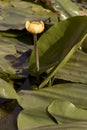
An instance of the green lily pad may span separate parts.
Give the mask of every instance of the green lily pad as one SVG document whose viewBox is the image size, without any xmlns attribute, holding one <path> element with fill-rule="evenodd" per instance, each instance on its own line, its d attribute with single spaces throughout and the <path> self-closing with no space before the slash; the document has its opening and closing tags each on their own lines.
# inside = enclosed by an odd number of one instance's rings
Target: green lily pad
<svg viewBox="0 0 87 130">
<path fill-rule="evenodd" d="M 66 124 L 58 125 L 52 125 L 41 127 L 39 127 L 32 129 L 29 130 L 50 130 L 48 129 L 53 130 L 66 130 L 64 129 L 71 130 L 82 130 L 82 129 L 86 130 L 87 128 L 87 122 L 77 122 L 79 123 L 75 122 L 73 123 Z M 25 129 L 24 128 L 24 130 L 25 130 Z"/>
<path fill-rule="evenodd" d="M 54 23 L 58 21 L 57 16 L 56 14 L 49 10 L 47 10 L 40 5 L 37 5 L 36 3 L 29 1 L 23 2 L 25 1 L 11 1 L 11 5 L 5 6 L 1 6 L 1 10 L 0 23 L 0 30 L 3 31 L 11 29 L 16 29 L 21 30 L 25 28 L 25 21 L 28 20 L 32 21 L 33 20 L 42 20 L 44 21 L 50 17 L 53 24 Z"/>
<path fill-rule="evenodd" d="M 73 105 L 75 108 L 77 113 L 77 109 L 81 112 L 86 114 L 87 113 L 85 109 L 84 111 L 83 108 L 86 108 L 87 110 L 87 85 L 79 84 L 73 84 L 75 83 L 69 84 L 70 83 L 66 84 L 61 84 L 46 88 L 41 89 L 37 91 L 31 91 L 27 90 L 25 91 L 23 90 L 18 93 L 18 101 L 19 105 L 23 108 L 23 110 L 20 114 L 18 118 L 18 122 L 19 130 L 23 129 L 24 130 L 28 130 L 28 129 L 32 130 L 33 128 L 38 129 L 44 129 L 44 127 L 50 128 L 50 124 L 52 126 L 54 122 L 53 118 L 52 118 L 48 115 L 47 110 L 50 106 L 49 105 L 56 100 L 60 101 L 58 107 L 61 108 L 62 104 L 63 106 L 63 100 L 66 106 L 69 102 L 72 108 L 72 104 L 75 104 L 75 106 Z M 73 127 L 74 125 L 76 129 L 77 127 L 78 129 L 83 127 L 84 128 L 86 127 L 87 129 L 87 125 L 79 125 L 79 121 L 78 123 L 80 117 L 78 117 L 77 119 L 78 124 L 72 124 L 65 126 L 58 125 L 58 127 L 54 127 L 58 129 L 58 128 L 62 130 L 63 129 L 68 128 L 68 129 Z M 86 119 L 82 119 L 82 121 L 86 121 L 87 116 L 81 116 L 85 118 Z M 71 118 L 68 123 L 77 121 L 73 119 L 71 122 Z M 63 118 L 64 121 L 62 122 L 66 122 L 66 118 Z M 62 109 L 63 111 L 65 108 L 64 106 Z M 68 107 L 67 109 L 66 109 L 68 114 Z M 48 123 L 44 122 L 44 118 L 46 122 Z M 46 126 L 49 124 L 49 127 Z M 66 102 L 64 101 L 65 99 L 66 101 Z M 58 110 L 62 111 L 60 109 Z M 79 110 L 78 108 L 79 106 Z"/>
<path fill-rule="evenodd" d="M 3 98 L 16 99 L 18 98 L 16 97 L 18 97 L 16 92 L 15 89 L 14 89 L 12 84 L 5 81 L 6 80 L 0 79 L 0 97 Z"/>
<path fill-rule="evenodd" d="M 52 116 L 55 118 L 58 123 L 67 123 L 79 121 L 87 121 L 87 110 L 81 109 L 82 108 L 77 108 L 75 105 L 68 101 L 62 100 L 55 100 L 49 105 L 48 110 L 48 111 L 51 115 Z"/>
<path fill-rule="evenodd" d="M 40 110 L 42 109 L 36 109 L 38 110 L 34 109 L 30 109 L 28 110 L 24 110 L 21 112 L 20 113 L 18 116 L 18 130 L 26 130 L 35 128 L 49 125 L 55 125 L 56 123 L 52 121 L 46 113 L 47 112 Z"/>
</svg>

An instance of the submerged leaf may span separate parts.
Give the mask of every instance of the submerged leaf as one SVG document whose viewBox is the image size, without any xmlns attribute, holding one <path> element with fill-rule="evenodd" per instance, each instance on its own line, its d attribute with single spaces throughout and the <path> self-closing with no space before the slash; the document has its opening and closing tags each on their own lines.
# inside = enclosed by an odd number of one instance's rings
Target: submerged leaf
<svg viewBox="0 0 87 130">
<path fill-rule="evenodd" d="M 17 79 L 15 78 L 24 77 L 27 75 L 21 72 L 25 72 L 26 70 L 26 62 L 28 58 L 28 56 L 29 56 L 27 52 L 29 48 L 29 45 L 24 44 L 24 43 L 19 41 L 16 39 L 4 37 L 0 36 L 0 76 L 5 79 L 8 78 L 12 78 L 10 77 Z"/>
</svg>

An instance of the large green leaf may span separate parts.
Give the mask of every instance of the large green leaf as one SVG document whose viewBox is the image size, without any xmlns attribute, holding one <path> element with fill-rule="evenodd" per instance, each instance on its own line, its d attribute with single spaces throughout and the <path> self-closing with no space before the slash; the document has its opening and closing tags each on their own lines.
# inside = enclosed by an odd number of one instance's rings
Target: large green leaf
<svg viewBox="0 0 87 130">
<path fill-rule="evenodd" d="M 39 88 L 40 88 L 44 87 L 53 76 L 61 69 L 70 58 L 73 54 L 83 42 L 87 35 L 86 33 L 87 33 L 85 29 L 84 31 L 78 30 L 82 32 L 80 33 L 84 32 L 85 37 L 84 35 L 82 39 L 80 39 L 81 37 L 81 33 L 78 37 L 78 35 L 73 38 L 73 39 L 72 41 L 72 37 L 71 35 L 71 40 L 69 42 L 67 41 L 67 43 L 66 42 L 64 43 L 67 44 L 68 43 L 69 45 L 67 47 L 65 46 L 64 48 L 60 47 L 62 48 L 62 52 L 59 56 L 58 59 L 58 63 L 53 69 L 50 73 L 48 77 L 40 84 Z M 75 46 L 70 46 L 73 45 Z M 60 51 L 59 49 L 58 51 Z M 75 40 L 77 41 L 74 41 Z"/>
<path fill-rule="evenodd" d="M 10 83 L 9 83 L 2 79 L 0 79 L 0 97 L 3 98 L 16 99 L 17 99 L 17 94 L 14 88 L 13 89 L 13 85 Z"/>
<path fill-rule="evenodd" d="M 75 82 L 79 82 L 82 83 L 87 84 L 87 54 L 79 50 L 79 51 L 76 52 L 70 59 L 63 67 L 63 68 L 59 70 L 57 74 L 55 76 L 56 81 L 58 79 L 63 79 L 69 81 Z"/>
<path fill-rule="evenodd" d="M 75 105 L 68 101 L 62 100 L 55 100 L 49 105 L 48 109 L 49 113 L 56 119 L 58 123 L 67 123 L 79 121 L 87 121 L 87 110 L 84 110 L 77 107 Z"/>
</svg>

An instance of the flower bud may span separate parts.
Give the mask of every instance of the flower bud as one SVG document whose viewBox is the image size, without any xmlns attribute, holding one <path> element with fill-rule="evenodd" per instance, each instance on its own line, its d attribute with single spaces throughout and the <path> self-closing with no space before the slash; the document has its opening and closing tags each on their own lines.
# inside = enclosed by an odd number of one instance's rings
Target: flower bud
<svg viewBox="0 0 87 130">
<path fill-rule="evenodd" d="M 31 33 L 36 34 L 43 32 L 44 28 L 44 22 L 42 21 L 39 22 L 35 21 L 34 22 L 26 21 L 25 26 L 27 31 Z"/>
</svg>

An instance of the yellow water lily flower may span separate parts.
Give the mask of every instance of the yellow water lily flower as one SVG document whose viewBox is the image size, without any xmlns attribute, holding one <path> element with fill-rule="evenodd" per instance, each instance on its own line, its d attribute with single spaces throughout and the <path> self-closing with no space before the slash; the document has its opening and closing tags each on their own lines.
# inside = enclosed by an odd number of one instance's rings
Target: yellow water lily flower
<svg viewBox="0 0 87 130">
<path fill-rule="evenodd" d="M 31 33 L 36 34 L 43 32 L 44 28 L 44 22 L 43 21 L 37 22 L 38 21 L 29 22 L 31 21 L 26 21 L 25 26 L 27 31 Z"/>
</svg>

